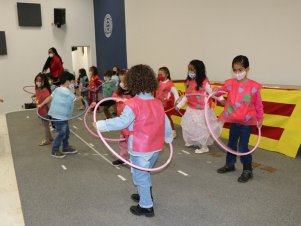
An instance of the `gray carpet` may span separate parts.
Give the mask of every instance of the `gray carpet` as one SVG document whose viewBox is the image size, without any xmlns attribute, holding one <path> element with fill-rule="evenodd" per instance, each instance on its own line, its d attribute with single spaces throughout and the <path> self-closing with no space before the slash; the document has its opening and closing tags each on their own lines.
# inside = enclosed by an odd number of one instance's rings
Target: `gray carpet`
<svg viewBox="0 0 301 226">
<path fill-rule="evenodd" d="M 136 225 L 169 225 L 219 225 L 228 226 L 279 225 L 294 226 L 301 225 L 301 173 L 301 158 L 294 159 L 275 153 L 258 150 L 254 155 L 254 179 L 246 184 L 237 183 L 242 167 L 239 161 L 235 172 L 223 175 L 216 174 L 216 169 L 222 166 L 225 160 L 225 154 L 216 147 L 212 146 L 209 154 L 195 154 L 193 149 L 185 147 L 181 135 L 181 130 L 178 126 L 178 137 L 174 142 L 175 154 L 172 162 L 168 168 L 152 175 L 153 185 L 155 217 L 151 218 L 133 216 L 129 211 L 129 207 L 136 204 L 129 198 L 131 194 L 136 191 L 132 183 L 129 167 L 122 166 L 118 169 L 112 166 L 73 134 L 70 139 L 72 145 L 76 147 L 80 153 L 63 159 L 55 159 L 50 156 L 50 146 L 39 147 L 43 131 L 40 120 L 36 116 L 34 110 L 7 114 L 7 118 L 13 158 L 26 226 L 57 226 Z M 71 129 L 88 143 L 92 143 L 95 149 L 111 161 L 115 160 L 100 141 L 89 135 L 83 126 L 83 122 L 77 119 L 70 122 Z M 168 153 L 167 149 L 159 156 L 158 166 L 167 159 Z M 118 175 L 125 177 L 126 181 L 121 180 Z M 117 136 L 117 132 L 107 136 Z M 185 177 L 179 170 L 187 174 Z M 63 170 L 62 164 L 68 169 Z"/>
</svg>

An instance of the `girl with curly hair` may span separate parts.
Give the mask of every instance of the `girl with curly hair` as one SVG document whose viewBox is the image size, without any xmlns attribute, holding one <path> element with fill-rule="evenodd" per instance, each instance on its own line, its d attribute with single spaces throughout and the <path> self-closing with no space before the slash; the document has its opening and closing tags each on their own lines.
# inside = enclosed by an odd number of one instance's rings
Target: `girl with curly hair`
<svg viewBox="0 0 301 226">
<path fill-rule="evenodd" d="M 126 75 L 125 84 L 129 92 L 133 97 L 125 102 L 125 107 L 120 117 L 105 120 L 101 120 L 94 124 L 95 128 L 102 132 L 107 131 L 126 129 L 128 130 L 128 151 L 130 155 L 130 159 L 133 164 L 146 168 L 152 168 L 157 160 L 159 153 L 164 147 L 164 141 L 167 143 L 171 143 L 173 139 L 171 125 L 165 113 L 161 102 L 153 97 L 152 93 L 157 89 L 158 84 L 153 70 L 148 65 L 136 65 L 131 68 Z M 135 215 L 144 215 L 148 217 L 154 216 L 153 204 L 151 191 L 152 186 L 151 181 L 151 173 L 133 168 L 131 170 L 134 183 L 138 189 L 138 194 L 132 194 L 131 199 L 139 203 L 137 206 L 131 206 L 130 209 L 131 213 Z"/>
</svg>

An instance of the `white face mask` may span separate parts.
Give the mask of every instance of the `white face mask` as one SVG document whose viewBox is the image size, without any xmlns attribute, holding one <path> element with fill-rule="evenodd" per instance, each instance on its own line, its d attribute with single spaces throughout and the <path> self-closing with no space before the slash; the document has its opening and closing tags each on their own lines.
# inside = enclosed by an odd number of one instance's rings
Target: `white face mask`
<svg viewBox="0 0 301 226">
<path fill-rule="evenodd" d="M 194 72 L 190 71 L 189 70 L 188 75 L 191 79 L 193 79 L 197 76 L 196 75 Z"/>
<path fill-rule="evenodd" d="M 42 83 L 40 82 L 36 82 L 36 86 L 40 88 Z"/>
<path fill-rule="evenodd" d="M 105 81 L 109 81 L 110 79 L 110 77 L 106 76 L 104 78 Z"/>
<path fill-rule="evenodd" d="M 70 83 L 69 85 L 69 89 L 72 90 L 74 90 L 75 86 L 75 84 L 74 83 Z"/>
<path fill-rule="evenodd" d="M 236 77 L 237 80 L 239 81 L 245 78 L 246 74 L 246 71 L 245 71 L 238 73 L 234 73 Z"/>
<path fill-rule="evenodd" d="M 54 56 L 53 53 L 50 53 L 49 56 L 51 58 Z"/>
</svg>

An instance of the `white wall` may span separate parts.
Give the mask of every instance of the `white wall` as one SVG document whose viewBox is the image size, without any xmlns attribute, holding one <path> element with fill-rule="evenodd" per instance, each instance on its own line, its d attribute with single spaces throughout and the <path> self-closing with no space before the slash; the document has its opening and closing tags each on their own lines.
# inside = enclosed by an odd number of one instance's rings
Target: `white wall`
<svg viewBox="0 0 301 226">
<path fill-rule="evenodd" d="M 73 70 L 77 78 L 79 76 L 79 72 L 78 74 L 79 69 L 84 68 L 86 71 L 88 76 L 88 70 L 91 65 L 92 67 L 92 63 L 90 61 L 89 63 L 90 53 L 90 47 L 79 47 L 76 49 L 78 50 L 72 51 L 72 58 L 73 66 Z M 83 50 L 81 49 L 83 48 Z"/>
<path fill-rule="evenodd" d="M 222 81 L 230 77 L 231 63 L 234 57 L 241 54 L 248 56 L 251 69 L 249 77 L 264 83 L 290 85 L 301 85 L 301 71 L 299 67 L 301 60 L 301 31 L 300 27 L 301 15 L 301 0 L 295 0 L 201 0 L 151 0 L 125 0 L 126 14 L 127 52 L 129 67 L 138 63 L 147 63 L 156 70 L 161 66 L 169 66 L 173 79 L 185 79 L 187 72 L 187 65 L 189 61 L 195 58 L 203 60 L 207 68 L 207 74 L 210 80 Z"/>
<path fill-rule="evenodd" d="M 23 86 L 29 85 L 33 85 L 33 80 L 36 74 L 41 71 L 48 55 L 48 48 L 55 47 L 62 58 L 66 69 L 72 69 L 72 59 L 71 46 L 91 46 L 92 64 L 96 65 L 95 37 L 93 0 L 17 0 L 21 2 L 40 3 L 42 14 L 42 27 L 38 28 L 26 27 L 19 27 L 18 24 L 16 1 L 10 0 L 0 0 L 0 30 L 6 32 L 6 37 L 8 56 L 0 56 L 0 98 L 3 97 L 5 101 L 2 105 L 0 102 L 0 112 L 15 110 L 21 109 L 21 105 L 25 102 L 31 102 L 30 95 L 25 93 L 22 89 Z M 66 8 L 66 24 L 59 28 L 51 25 L 53 22 L 53 8 Z"/>
</svg>

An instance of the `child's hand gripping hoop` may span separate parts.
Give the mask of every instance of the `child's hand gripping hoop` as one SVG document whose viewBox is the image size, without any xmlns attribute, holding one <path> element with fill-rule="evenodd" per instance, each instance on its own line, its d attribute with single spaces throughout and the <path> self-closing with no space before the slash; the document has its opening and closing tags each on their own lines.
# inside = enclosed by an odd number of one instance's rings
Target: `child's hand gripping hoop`
<svg viewBox="0 0 301 226">
<path fill-rule="evenodd" d="M 116 157 L 132 167 L 143 171 L 148 171 L 152 172 L 153 171 L 157 171 L 161 170 L 167 166 L 171 161 L 173 154 L 173 147 L 171 143 L 169 144 L 170 148 L 170 153 L 169 157 L 165 163 L 159 167 L 155 168 L 144 168 L 133 164 L 122 157 L 113 150 L 108 144 L 105 139 L 99 131 L 98 129 L 97 132 L 100 138 L 105 145 L 110 151 L 112 154 L 116 156 Z M 116 98 L 110 97 L 111 98 L 107 98 L 103 99 L 97 103 L 94 109 L 94 113 L 93 118 L 95 123 L 96 123 L 96 119 L 97 109 L 100 105 L 102 103 L 109 100 L 120 101 L 124 101 L 122 102 L 126 101 L 120 98 Z"/>
<path fill-rule="evenodd" d="M 233 150 L 228 147 L 217 137 L 215 135 L 212 129 L 209 121 L 208 110 L 209 110 L 208 108 L 209 104 L 208 103 L 210 98 L 217 93 L 227 93 L 223 91 L 218 91 L 216 92 L 212 92 L 209 96 L 205 98 L 205 120 L 210 133 L 216 142 L 226 151 L 230 153 L 238 156 L 242 156 L 250 154 L 256 150 L 260 142 L 261 136 L 261 130 L 258 126 L 258 138 L 256 144 L 253 148 L 253 149 L 247 152 L 243 153 L 237 152 Z"/>
<path fill-rule="evenodd" d="M 91 104 L 91 107 L 90 105 L 84 115 L 84 119 L 83 119 L 85 127 L 90 134 L 97 138 L 99 138 L 99 135 L 91 130 L 88 125 L 87 122 L 87 117 L 88 113 L 93 106 Z M 120 142 L 118 141 L 123 141 L 126 139 L 120 138 L 106 138 L 104 137 L 105 140 L 110 141 L 115 141 Z"/>
<path fill-rule="evenodd" d="M 104 84 L 100 84 L 100 85 L 96 87 L 93 89 L 92 89 L 88 87 L 82 87 L 81 89 L 82 93 L 83 91 L 98 92 L 102 86 Z"/>
<path fill-rule="evenodd" d="M 65 120 L 59 119 L 52 119 L 44 117 L 43 116 L 39 114 L 39 108 L 36 109 L 36 113 L 38 116 L 39 117 L 44 120 L 49 121 L 67 121 L 75 119 L 80 117 L 85 114 L 85 113 L 88 109 L 89 105 L 88 107 L 88 103 L 87 101 L 83 99 L 85 106 L 85 110 L 84 110 L 77 115 L 74 116 L 68 119 L 63 119 Z"/>
<path fill-rule="evenodd" d="M 32 92 L 27 90 L 28 88 L 32 88 L 35 89 L 35 86 L 25 86 L 23 87 L 23 91 L 24 91 L 29 94 L 35 94 L 35 92 Z"/>
</svg>

